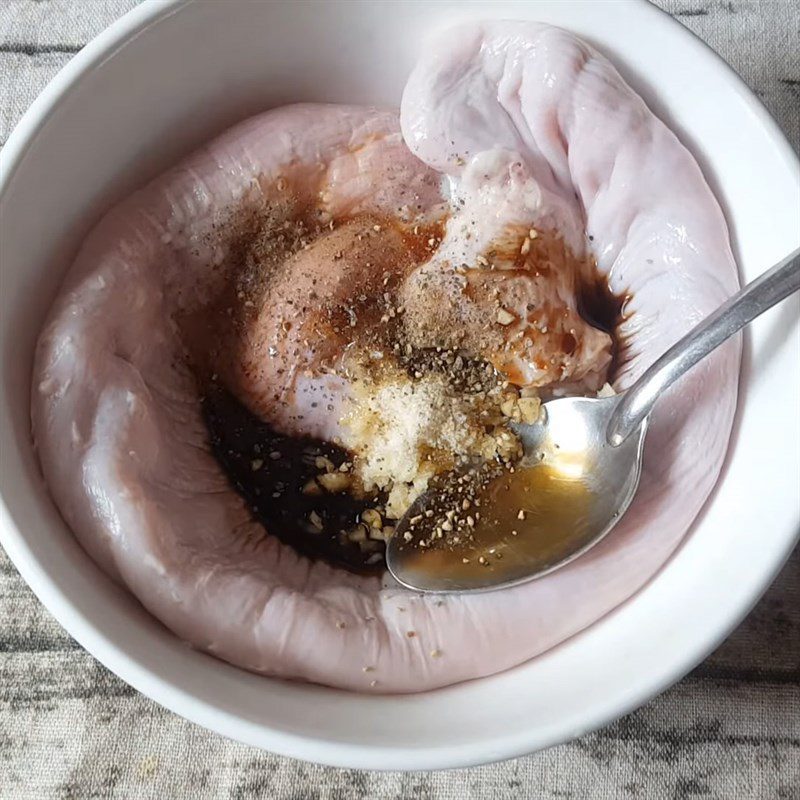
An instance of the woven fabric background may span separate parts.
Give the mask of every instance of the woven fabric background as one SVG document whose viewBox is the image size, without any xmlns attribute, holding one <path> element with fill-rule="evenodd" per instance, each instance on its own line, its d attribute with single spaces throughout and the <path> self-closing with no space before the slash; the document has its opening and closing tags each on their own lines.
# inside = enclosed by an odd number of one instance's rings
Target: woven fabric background
<svg viewBox="0 0 800 800">
<path fill-rule="evenodd" d="M 81 649 L 44 610 L 0 549 L 0 800 L 47 800 L 51 798 L 150 798 L 309 800 L 475 800 L 583 799 L 640 798 L 659 800 L 690 798 L 793 800 L 800 798 L 800 552 L 796 552 L 755 610 L 727 642 L 684 680 L 638 711 L 597 733 L 529 757 L 481 768 L 439 773 L 376 773 L 326 768 L 278 757 L 221 738 L 175 716 L 128 687 Z M 657 0 L 733 65 L 771 111 L 796 147 L 800 150 L 800 4 L 793 0 Z M 137 0 L 0 0 L 0 144 L 47 82 L 81 46 L 134 5 Z"/>
</svg>

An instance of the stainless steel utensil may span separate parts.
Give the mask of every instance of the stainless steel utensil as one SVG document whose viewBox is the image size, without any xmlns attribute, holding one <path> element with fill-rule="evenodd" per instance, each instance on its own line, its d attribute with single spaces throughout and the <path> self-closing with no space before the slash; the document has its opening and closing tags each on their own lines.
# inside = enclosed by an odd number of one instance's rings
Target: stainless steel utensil
<svg viewBox="0 0 800 800">
<path fill-rule="evenodd" d="M 387 548 L 387 567 L 400 583 L 415 590 L 456 592 L 496 589 L 540 577 L 566 564 L 592 548 L 613 529 L 631 503 L 638 485 L 648 416 L 661 394 L 688 370 L 752 320 L 800 288 L 800 250 L 796 251 L 737 293 L 668 350 L 624 393 L 604 398 L 570 397 L 544 403 L 539 421 L 531 425 L 515 425 L 524 447 L 524 457 L 515 470 L 496 477 L 480 489 L 479 510 L 470 536 L 454 544 L 451 536 L 431 540 L 431 528 L 439 516 L 424 513 L 436 504 L 435 488 L 418 499 L 400 522 Z"/>
</svg>

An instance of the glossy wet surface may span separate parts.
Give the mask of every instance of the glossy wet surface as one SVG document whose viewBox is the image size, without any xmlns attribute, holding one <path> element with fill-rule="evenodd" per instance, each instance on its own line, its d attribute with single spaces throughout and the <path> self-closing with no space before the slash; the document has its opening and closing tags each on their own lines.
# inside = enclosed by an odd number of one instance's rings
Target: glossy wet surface
<svg viewBox="0 0 800 800">
<path fill-rule="evenodd" d="M 214 389 L 205 396 L 203 406 L 212 450 L 236 490 L 247 502 L 255 518 L 262 522 L 268 532 L 294 548 L 300 554 L 360 573 L 378 573 L 384 570 L 384 542 L 375 540 L 353 542 L 346 535 L 358 525 L 361 513 L 376 504 L 376 498 L 358 500 L 348 492 L 331 493 L 318 488 L 311 494 L 303 491 L 320 473 L 317 459 L 328 459 L 337 470 L 350 459 L 347 451 L 335 445 L 306 437 L 289 437 L 280 435 L 250 412 L 231 395 L 222 389 Z"/>
</svg>

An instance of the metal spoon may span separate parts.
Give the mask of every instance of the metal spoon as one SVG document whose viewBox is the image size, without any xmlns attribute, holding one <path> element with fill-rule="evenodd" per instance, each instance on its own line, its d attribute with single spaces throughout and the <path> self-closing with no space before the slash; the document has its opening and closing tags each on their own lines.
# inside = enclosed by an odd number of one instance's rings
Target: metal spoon
<svg viewBox="0 0 800 800">
<path fill-rule="evenodd" d="M 602 398 L 571 397 L 546 402 L 536 424 L 514 426 L 524 447 L 524 456 L 512 473 L 506 470 L 483 482 L 458 511 L 465 535 L 442 535 L 443 496 L 461 498 L 453 493 L 455 476 L 451 475 L 448 490 L 441 482 L 420 497 L 399 522 L 387 548 L 387 568 L 400 583 L 415 590 L 440 592 L 472 591 L 496 589 L 540 577 L 572 561 L 599 542 L 616 525 L 632 501 L 640 479 L 642 454 L 649 413 L 662 393 L 694 365 L 762 313 L 800 288 L 800 248 L 737 293 L 662 355 L 624 394 Z M 470 527 L 463 527 L 464 514 L 469 517 Z M 470 476 L 462 474 L 461 481 L 467 486 Z"/>
</svg>

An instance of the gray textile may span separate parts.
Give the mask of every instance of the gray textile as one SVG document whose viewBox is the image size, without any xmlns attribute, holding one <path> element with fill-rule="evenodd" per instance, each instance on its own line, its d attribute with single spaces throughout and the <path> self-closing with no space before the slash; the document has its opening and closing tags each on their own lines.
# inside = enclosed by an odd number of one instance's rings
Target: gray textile
<svg viewBox="0 0 800 800">
<path fill-rule="evenodd" d="M 0 549 L 0 800 L 63 798 L 268 798 L 272 800 L 361 800 L 371 798 L 434 800 L 561 798 L 724 798 L 800 799 L 800 551 L 796 552 L 764 599 L 732 637 L 688 677 L 643 708 L 603 730 L 546 752 L 489 767 L 432 774 L 386 774 L 330 769 L 277 757 L 221 738 L 179 718 L 132 690 L 83 651 L 42 608 Z M 660 4 L 696 32 L 740 72 L 800 150 L 800 6 L 793 0 L 659 0 Z M 136 3 L 132 0 L 0 0 L 0 143 L 48 80 L 83 44 Z"/>
</svg>

